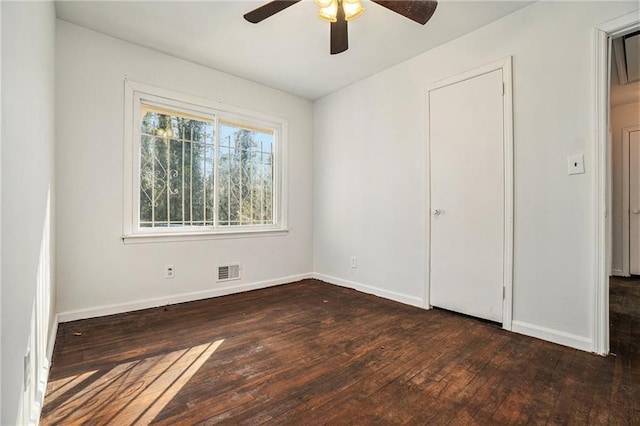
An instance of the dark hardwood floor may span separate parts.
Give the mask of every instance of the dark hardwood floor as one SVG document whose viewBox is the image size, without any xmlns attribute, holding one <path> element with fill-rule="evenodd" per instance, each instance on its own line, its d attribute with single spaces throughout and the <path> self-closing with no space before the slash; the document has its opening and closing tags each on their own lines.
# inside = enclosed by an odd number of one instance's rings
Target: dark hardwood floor
<svg viewBox="0 0 640 426">
<path fill-rule="evenodd" d="M 435 309 L 427 311 L 312 280 L 218 298 L 112 316 L 60 324 L 42 416 L 43 425 L 62 424 L 252 424 L 513 424 L 640 424 L 640 281 L 615 280 L 611 284 L 612 351 L 616 356 L 602 357 L 505 331 L 492 324 Z"/>
</svg>

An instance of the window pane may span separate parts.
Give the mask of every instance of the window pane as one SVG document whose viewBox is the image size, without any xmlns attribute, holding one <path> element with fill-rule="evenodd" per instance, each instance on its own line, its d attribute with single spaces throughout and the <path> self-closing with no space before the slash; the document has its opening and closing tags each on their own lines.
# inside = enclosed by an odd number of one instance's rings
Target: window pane
<svg viewBox="0 0 640 426">
<path fill-rule="evenodd" d="M 144 115 L 141 123 L 140 170 L 140 227 L 151 227 L 213 226 L 213 213 L 214 197 L 213 184 L 214 150 L 213 141 L 214 127 L 213 122 L 193 116 L 156 108 L 143 106 Z"/>
<path fill-rule="evenodd" d="M 271 169 L 274 137 L 273 131 L 240 124 L 222 121 L 220 125 L 220 135 L 218 189 L 219 203 L 218 208 L 219 226 L 256 225 L 273 224 L 273 174 Z"/>
</svg>

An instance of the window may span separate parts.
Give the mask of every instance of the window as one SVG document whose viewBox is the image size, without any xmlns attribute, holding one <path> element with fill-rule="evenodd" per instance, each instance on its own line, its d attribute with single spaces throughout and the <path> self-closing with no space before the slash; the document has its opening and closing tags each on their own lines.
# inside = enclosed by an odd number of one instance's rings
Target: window
<svg viewBox="0 0 640 426">
<path fill-rule="evenodd" d="M 200 99 L 134 83 L 126 82 L 125 141 L 125 220 L 124 238 L 149 238 L 156 241 L 160 237 L 195 237 L 275 232 L 286 230 L 282 204 L 284 198 L 282 188 L 282 160 L 286 123 L 282 120 Z"/>
</svg>

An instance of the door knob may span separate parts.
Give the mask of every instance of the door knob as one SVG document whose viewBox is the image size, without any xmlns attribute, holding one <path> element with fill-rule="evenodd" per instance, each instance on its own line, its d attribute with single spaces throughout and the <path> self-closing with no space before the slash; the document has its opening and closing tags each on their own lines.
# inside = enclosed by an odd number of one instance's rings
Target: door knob
<svg viewBox="0 0 640 426">
<path fill-rule="evenodd" d="M 632 210 L 632 214 L 640 214 L 640 210 Z"/>
<path fill-rule="evenodd" d="M 433 212 L 433 216 L 439 216 L 441 214 L 441 210 L 437 209 L 434 209 Z"/>
</svg>

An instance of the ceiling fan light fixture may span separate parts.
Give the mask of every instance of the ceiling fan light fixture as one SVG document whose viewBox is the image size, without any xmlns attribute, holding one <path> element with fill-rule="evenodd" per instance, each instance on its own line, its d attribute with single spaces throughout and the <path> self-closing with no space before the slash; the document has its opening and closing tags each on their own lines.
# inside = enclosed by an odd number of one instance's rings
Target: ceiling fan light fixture
<svg viewBox="0 0 640 426">
<path fill-rule="evenodd" d="M 331 23 L 330 28 L 330 53 L 333 55 L 341 53 L 348 49 L 348 21 L 356 18 L 365 11 L 360 0 L 314 0 L 319 9 L 318 17 Z M 430 20 L 436 10 L 438 0 L 370 0 L 373 2 L 419 24 L 424 25 Z M 271 0 L 265 4 L 245 14 L 244 19 L 251 23 L 258 23 L 302 1 L 303 0 Z"/>
<path fill-rule="evenodd" d="M 349 21 L 361 15 L 365 10 L 362 5 L 360 0 L 342 0 L 342 6 L 344 10 L 345 14 L 345 21 Z"/>
<path fill-rule="evenodd" d="M 338 0 L 315 0 L 316 5 L 320 8 L 325 8 L 329 7 L 333 4 L 337 5 Z"/>
<path fill-rule="evenodd" d="M 320 10 L 318 14 L 318 17 L 323 20 L 329 22 L 337 22 L 338 0 L 315 0 L 315 3 L 319 6 Z"/>
</svg>

